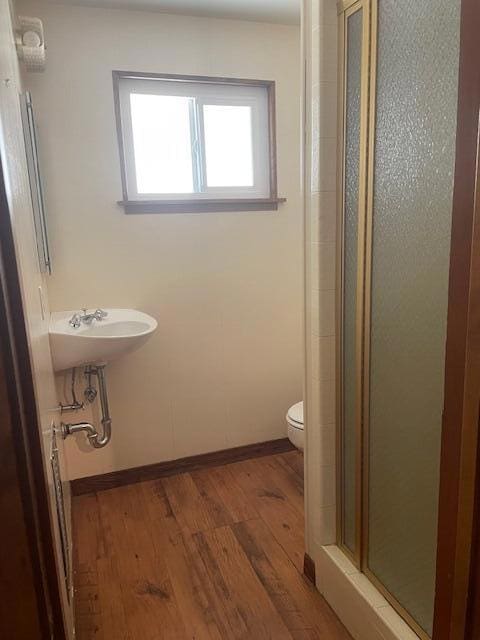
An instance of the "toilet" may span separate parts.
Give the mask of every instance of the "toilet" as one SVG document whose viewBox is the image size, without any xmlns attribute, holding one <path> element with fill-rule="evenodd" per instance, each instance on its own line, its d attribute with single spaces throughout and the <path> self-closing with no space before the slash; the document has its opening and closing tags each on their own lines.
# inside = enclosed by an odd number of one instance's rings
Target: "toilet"
<svg viewBox="0 0 480 640">
<path fill-rule="evenodd" d="M 288 411 L 286 417 L 288 428 L 288 437 L 292 444 L 298 449 L 302 451 L 304 450 L 304 415 L 303 400 L 293 405 Z"/>
</svg>

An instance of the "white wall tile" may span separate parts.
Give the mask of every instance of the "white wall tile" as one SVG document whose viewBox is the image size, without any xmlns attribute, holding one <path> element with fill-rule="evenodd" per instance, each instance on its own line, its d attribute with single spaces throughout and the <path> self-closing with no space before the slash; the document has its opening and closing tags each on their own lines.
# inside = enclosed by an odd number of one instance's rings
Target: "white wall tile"
<svg viewBox="0 0 480 640">
<path fill-rule="evenodd" d="M 335 334 L 335 290 L 316 290 L 312 292 L 311 301 L 311 331 L 314 336 L 329 336 Z"/>
<path fill-rule="evenodd" d="M 313 352 L 312 357 L 312 377 L 316 380 L 320 381 L 326 379 L 334 377 L 335 373 L 335 336 L 313 336 L 312 341 Z"/>
<path fill-rule="evenodd" d="M 319 434 L 318 440 L 319 442 L 319 456 L 318 460 L 320 468 L 332 465 L 332 461 L 335 462 L 336 438 L 336 432 L 335 423 L 331 423 L 329 424 L 322 424 L 318 430 Z"/>
<path fill-rule="evenodd" d="M 305 38 L 309 48 L 307 55 L 307 93 L 309 97 L 307 108 L 309 129 L 306 165 L 309 170 L 306 183 L 310 186 L 311 197 L 308 201 L 307 240 L 309 251 L 307 281 L 309 285 L 307 315 L 307 363 L 307 424 L 306 428 L 307 448 L 307 549 L 310 541 L 333 544 L 336 535 L 335 494 L 335 343 L 336 221 L 337 83 L 337 16 L 335 0 L 311 0 L 311 23 L 304 25 L 311 38 Z"/>
<path fill-rule="evenodd" d="M 338 18 L 337 15 L 337 7 L 336 0 L 313 0 L 312 5 L 313 5 L 312 14 L 312 25 L 314 29 L 318 25 L 329 25 L 336 26 Z"/>
<path fill-rule="evenodd" d="M 310 24 L 306 24 L 306 29 L 311 29 L 312 31 L 319 28 L 320 20 L 320 15 L 321 5 L 323 5 L 323 0 L 310 0 L 308 3 L 310 10 L 309 16 L 310 20 Z"/>
<path fill-rule="evenodd" d="M 337 82 L 337 58 L 336 54 L 337 40 L 337 29 L 336 25 L 322 25 L 312 31 L 312 60 L 311 64 L 312 80 L 313 84 L 324 81 Z"/>
<path fill-rule="evenodd" d="M 315 449 L 316 457 L 318 464 L 314 467 L 310 469 L 309 482 L 315 483 L 317 488 L 316 501 L 315 503 L 316 507 L 327 507 L 335 504 L 335 481 L 336 477 L 335 470 L 335 429 L 333 424 L 325 424 L 319 428 L 314 428 L 311 434 L 309 434 L 309 445 L 311 449 Z M 306 429 L 309 429 L 310 422 L 307 419 Z"/>
<path fill-rule="evenodd" d="M 330 465 L 328 466 L 321 467 L 321 479 L 319 497 L 319 507 L 329 507 L 335 505 L 336 474 L 335 465 Z"/>
<path fill-rule="evenodd" d="M 336 505 L 319 508 L 319 522 L 317 538 L 318 545 L 330 545 L 335 543 L 336 539 Z"/>
<path fill-rule="evenodd" d="M 315 192 L 312 196 L 311 209 L 311 236 L 312 242 L 336 242 L 336 220 L 337 216 L 336 209 L 336 193 L 332 191 Z"/>
<path fill-rule="evenodd" d="M 319 191 L 333 191 L 336 189 L 337 173 L 336 161 L 337 141 L 335 137 L 331 138 L 322 138 L 320 142 L 320 150 L 319 161 L 320 165 L 319 186 Z"/>
<path fill-rule="evenodd" d="M 320 82 L 313 92 L 312 111 L 312 124 L 313 130 L 317 133 L 320 138 L 330 138 L 336 136 L 337 122 L 337 106 L 336 85 L 331 82 Z"/>
<path fill-rule="evenodd" d="M 318 132 L 312 140 L 312 156 L 311 179 L 311 188 L 312 192 L 325 191 L 334 191 L 336 187 L 336 140 L 334 137 L 330 138 L 320 138 Z"/>
<path fill-rule="evenodd" d="M 318 243 L 312 247 L 312 268 L 317 274 L 317 288 L 320 290 L 331 290 L 335 289 L 335 282 L 336 266 L 335 262 L 336 258 L 336 246 L 334 242 L 325 242 L 323 243 Z"/>
<path fill-rule="evenodd" d="M 319 422 L 317 428 L 326 423 L 331 423 L 335 421 L 335 378 L 325 379 L 319 382 L 318 417 Z"/>
</svg>

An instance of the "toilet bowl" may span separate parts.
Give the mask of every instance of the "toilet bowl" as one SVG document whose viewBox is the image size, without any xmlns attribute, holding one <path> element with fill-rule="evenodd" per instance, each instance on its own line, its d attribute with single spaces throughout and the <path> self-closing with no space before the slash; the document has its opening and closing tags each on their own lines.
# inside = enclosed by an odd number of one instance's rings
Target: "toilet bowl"
<svg viewBox="0 0 480 640">
<path fill-rule="evenodd" d="M 288 437 L 292 444 L 298 449 L 302 451 L 304 450 L 304 418 L 303 401 L 301 401 L 292 406 L 288 411 L 286 417 L 288 429 Z"/>
</svg>

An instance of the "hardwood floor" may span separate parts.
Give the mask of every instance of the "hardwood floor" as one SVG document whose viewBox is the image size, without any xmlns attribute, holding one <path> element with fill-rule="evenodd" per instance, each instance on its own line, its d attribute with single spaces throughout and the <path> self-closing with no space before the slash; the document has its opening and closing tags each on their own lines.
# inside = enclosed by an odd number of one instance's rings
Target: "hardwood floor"
<svg viewBox="0 0 480 640">
<path fill-rule="evenodd" d="M 302 574 L 303 554 L 303 464 L 300 452 L 284 453 L 75 497 L 73 501 L 75 555 L 76 628 L 77 640 L 348 640 L 350 636 L 320 595 Z"/>
</svg>

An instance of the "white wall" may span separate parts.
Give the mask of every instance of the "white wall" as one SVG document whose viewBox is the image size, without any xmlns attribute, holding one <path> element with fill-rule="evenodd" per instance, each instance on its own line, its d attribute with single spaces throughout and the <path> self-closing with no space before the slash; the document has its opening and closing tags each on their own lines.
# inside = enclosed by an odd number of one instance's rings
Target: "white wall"
<svg viewBox="0 0 480 640">
<path fill-rule="evenodd" d="M 23 90 L 16 52 L 12 22 L 14 16 L 7 0 L 0 0 L 0 150 L 15 244 L 16 254 L 22 292 L 23 303 L 36 396 L 46 481 L 49 489 L 49 505 L 54 537 L 60 590 L 68 638 L 72 633 L 72 612 L 67 596 L 61 563 L 61 552 L 50 460 L 52 432 L 52 421 L 59 427 L 60 421 L 48 337 L 48 302 L 44 278 L 40 272 L 35 242 L 33 216 L 20 110 L 19 95 Z M 69 512 L 69 487 L 67 482 L 64 487 L 67 511 Z M 59 439 L 60 461 L 63 467 L 63 442 Z"/>
<path fill-rule="evenodd" d="M 31 78 L 30 85 L 36 107 L 55 271 L 48 284 L 52 310 L 115 306 L 139 308 L 158 318 L 159 330 L 146 347 L 109 366 L 108 374 L 113 428 L 113 442 L 103 451 L 91 451 L 83 445 L 84 437 L 68 443 L 70 477 L 81 477 L 286 436 L 284 412 L 302 396 L 302 205 L 300 196 L 300 31 L 298 27 L 167 15 L 155 13 L 58 6 L 36 3 L 22 5 L 22 13 L 43 19 L 49 53 L 46 73 Z M 111 69 L 257 78 L 277 81 L 277 115 L 279 194 L 289 200 L 277 212 L 155 215 L 126 216 L 116 203 L 122 196 L 113 106 Z"/>
</svg>

